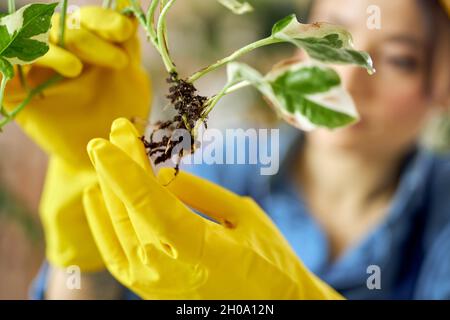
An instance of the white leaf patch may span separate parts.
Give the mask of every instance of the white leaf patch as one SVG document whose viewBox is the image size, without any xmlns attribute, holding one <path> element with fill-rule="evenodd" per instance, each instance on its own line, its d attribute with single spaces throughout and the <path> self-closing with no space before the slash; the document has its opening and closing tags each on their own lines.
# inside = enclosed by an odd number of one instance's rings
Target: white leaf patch
<svg viewBox="0 0 450 320">
<path fill-rule="evenodd" d="M 9 15 L 6 16 L 0 19 L 0 26 L 5 26 L 8 32 L 11 36 L 20 29 L 23 25 L 23 12 L 25 11 L 26 7 L 27 6 L 25 6 L 15 12 L 15 14 Z"/>
<path fill-rule="evenodd" d="M 218 2 L 230 10 L 234 13 L 240 15 L 248 13 L 253 11 L 253 7 L 248 3 L 247 2 L 243 2 L 243 3 L 237 0 L 217 0 Z"/>
</svg>

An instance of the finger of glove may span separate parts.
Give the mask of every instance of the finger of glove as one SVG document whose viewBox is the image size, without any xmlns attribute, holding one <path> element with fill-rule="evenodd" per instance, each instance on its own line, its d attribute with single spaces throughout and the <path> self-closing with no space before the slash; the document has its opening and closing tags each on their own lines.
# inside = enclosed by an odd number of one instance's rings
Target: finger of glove
<svg viewBox="0 0 450 320">
<path fill-rule="evenodd" d="M 131 38 L 134 34 L 136 30 L 136 26 L 131 19 L 113 10 L 103 8 L 94 6 L 88 6 L 80 8 L 79 13 L 78 12 L 81 25 L 102 38 L 109 41 L 121 43 Z"/>
<path fill-rule="evenodd" d="M 83 66 L 81 61 L 75 55 L 68 51 L 50 43 L 49 46 L 49 51 L 42 57 L 37 60 L 34 64 L 38 66 L 43 67 L 49 68 L 64 76 L 68 78 L 73 78 L 79 76 L 82 71 Z"/>
<path fill-rule="evenodd" d="M 98 185 L 87 187 L 84 191 L 83 198 L 83 204 L 85 209 L 88 222 L 92 233 L 103 259 L 106 262 L 107 266 L 120 266 L 124 268 L 128 268 L 128 261 L 121 244 L 118 239 L 110 219 L 108 211 L 105 205 L 103 197 Z"/>
<path fill-rule="evenodd" d="M 125 118 L 119 118 L 114 121 L 111 128 L 110 137 L 110 141 L 129 156 L 132 159 L 142 167 L 147 173 L 152 175 L 153 171 L 149 160 L 145 150 L 144 146 L 140 137 L 142 136 L 131 122 Z"/>
<path fill-rule="evenodd" d="M 101 176 L 98 178 L 106 208 L 116 235 L 128 260 L 132 263 L 139 260 L 139 258 L 136 254 L 140 252 L 139 249 L 143 248 L 140 243 L 133 225 L 129 217 L 128 212 L 122 201 L 116 196 Z"/>
<path fill-rule="evenodd" d="M 208 221 L 202 218 L 191 211 L 173 195 L 160 185 L 154 177 L 146 173 L 139 164 L 135 162 L 116 146 L 103 139 L 94 139 L 88 145 L 88 152 L 100 179 L 111 188 L 116 196 L 122 201 L 127 209 L 131 220 L 141 244 L 146 245 L 153 245 L 173 258 L 191 262 L 196 261 L 200 257 L 203 244 L 205 229 Z"/>
<path fill-rule="evenodd" d="M 129 61 L 128 55 L 123 49 L 116 45 L 105 40 L 84 28 L 79 28 L 74 27 L 70 28 L 66 28 L 65 37 L 64 39 L 66 47 L 75 55 L 84 62 L 90 64 L 119 70 L 122 69 L 128 65 Z M 59 22 L 60 18 L 58 14 L 55 14 L 52 18 L 52 24 L 53 26 L 50 32 L 50 41 L 53 43 L 57 43 L 59 39 Z"/>
<path fill-rule="evenodd" d="M 153 262 L 158 258 L 156 254 L 149 256 L 148 249 L 140 245 L 130 221 L 127 216 L 126 211 L 122 204 L 118 205 L 118 199 L 104 186 L 99 187 L 96 185 L 85 189 L 83 197 L 83 202 L 88 219 L 88 222 L 103 258 L 112 274 L 118 273 L 117 278 L 123 280 L 127 283 L 131 283 L 133 278 L 134 270 L 139 270 L 142 263 L 147 264 L 146 273 L 147 279 L 157 278 L 159 265 Z"/>
<path fill-rule="evenodd" d="M 181 200 L 189 206 L 210 217 L 224 226 L 228 228 L 234 228 L 238 223 L 238 219 L 237 212 L 242 211 L 242 198 L 230 191 L 218 185 L 188 173 L 180 171 L 175 177 L 175 170 L 171 168 L 163 168 L 159 170 L 157 177 L 160 183 Z"/>
</svg>

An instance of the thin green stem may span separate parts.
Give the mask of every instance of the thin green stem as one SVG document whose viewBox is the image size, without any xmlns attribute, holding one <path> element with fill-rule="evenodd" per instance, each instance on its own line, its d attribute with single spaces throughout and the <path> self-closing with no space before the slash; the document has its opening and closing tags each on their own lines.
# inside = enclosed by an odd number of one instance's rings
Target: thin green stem
<svg viewBox="0 0 450 320">
<path fill-rule="evenodd" d="M 151 32 L 152 31 L 147 28 L 147 20 L 145 14 L 137 0 L 130 0 L 132 7 L 131 6 L 132 11 L 140 24 L 140 25 L 144 27 L 144 30 L 146 30 L 147 36 L 152 42 L 152 45 L 155 40 L 152 36 Z"/>
<path fill-rule="evenodd" d="M 66 24 L 67 8 L 68 4 L 68 0 L 63 0 L 61 10 L 61 16 L 59 34 L 59 46 L 63 48 L 64 48 L 65 44 L 65 36 Z"/>
<path fill-rule="evenodd" d="M 3 75 L 0 86 L 0 114 L 4 114 L 3 105 L 4 92 L 5 92 L 6 85 L 9 79 L 4 75 Z"/>
<path fill-rule="evenodd" d="M 159 0 L 152 0 L 148 9 L 146 19 L 147 25 L 146 23 L 146 28 L 145 28 L 152 43 L 157 49 L 159 48 L 158 43 L 158 41 L 155 26 L 155 14 L 157 7 L 159 3 Z"/>
<path fill-rule="evenodd" d="M 223 97 L 228 94 L 234 92 L 247 86 L 251 85 L 251 83 L 247 81 L 243 81 L 235 83 L 230 83 L 226 84 L 222 90 L 217 94 L 209 99 L 206 104 L 206 108 L 203 112 L 201 118 L 197 123 L 194 128 L 193 131 L 194 136 L 197 136 L 196 135 L 199 125 L 204 122 L 206 118 L 209 114 Z"/>
<path fill-rule="evenodd" d="M 169 50 L 168 41 L 167 26 L 167 22 L 165 19 L 164 23 L 164 27 L 163 25 L 164 31 L 164 40 L 165 48 L 167 48 L 167 52 Z M 167 5 L 168 1 L 169 0 L 160 0 L 160 13 L 162 12 L 163 8 Z"/>
<path fill-rule="evenodd" d="M 243 88 L 251 85 L 252 84 L 248 81 L 244 80 L 244 81 L 239 82 L 231 86 L 226 90 L 224 95 L 226 95 L 234 92 L 239 90 Z"/>
<path fill-rule="evenodd" d="M 8 0 L 8 11 L 10 14 L 15 12 L 16 11 L 15 4 L 15 0 Z"/>
<path fill-rule="evenodd" d="M 184 113 L 182 116 L 182 118 L 183 122 L 186 128 L 190 131 L 191 129 L 189 122 L 188 123 L 187 117 Z"/>
<path fill-rule="evenodd" d="M 14 110 L 9 113 L 7 113 L 7 116 L 0 120 L 0 130 L 7 124 L 13 120 L 25 107 L 27 105 L 28 105 L 35 96 L 39 94 L 44 90 L 62 80 L 64 78 L 60 75 L 55 75 L 46 81 L 30 91 L 27 96 Z"/>
<path fill-rule="evenodd" d="M 144 12 L 141 7 L 138 1 L 136 0 L 130 0 L 132 7 L 133 11 L 134 11 L 136 16 L 140 22 L 143 26 L 146 26 L 146 20 Z"/>
<path fill-rule="evenodd" d="M 103 0 L 102 7 L 105 8 L 110 9 L 112 5 L 112 0 Z"/>
<path fill-rule="evenodd" d="M 23 89 L 28 90 L 28 85 L 24 74 L 23 67 L 20 65 L 17 66 L 18 70 L 18 74 L 20 83 Z"/>
<path fill-rule="evenodd" d="M 202 119 L 205 119 L 215 106 L 226 93 L 228 89 L 234 85 L 232 84 L 228 84 L 224 86 L 220 92 L 211 98 L 210 102 L 207 103 L 207 107 L 202 113 Z"/>
<path fill-rule="evenodd" d="M 161 8 L 160 6 L 161 10 L 159 11 L 163 11 L 162 10 L 166 4 L 167 4 L 168 0 L 160 0 L 161 2 Z"/>
<path fill-rule="evenodd" d="M 159 49 L 161 55 L 166 69 L 170 73 L 175 72 L 176 68 L 172 60 L 171 60 L 166 40 L 167 39 L 166 20 L 167 14 L 169 10 L 175 2 L 177 0 L 169 0 L 162 10 L 157 24 L 157 34 Z"/>
<path fill-rule="evenodd" d="M 147 36 L 161 56 L 164 64 L 168 72 L 174 72 L 176 69 L 171 59 L 168 51 L 166 26 L 165 22 L 166 16 L 170 8 L 176 0 L 171 0 L 168 2 L 165 0 L 152 0 L 149 7 L 146 16 L 136 0 L 130 0 L 132 5 L 133 12 L 139 22 L 144 28 L 146 30 Z M 162 7 L 160 16 L 156 25 L 156 31 L 155 28 L 155 13 L 159 3 L 161 8 Z"/>
<path fill-rule="evenodd" d="M 226 84 L 218 94 L 212 97 L 208 100 L 206 104 L 206 108 L 203 112 L 200 119 L 197 122 L 194 127 L 192 131 L 192 135 L 195 137 L 197 136 L 197 133 L 200 125 L 205 122 L 205 118 L 206 119 L 208 115 L 219 101 L 225 94 L 228 89 L 234 84 L 230 83 Z"/>
<path fill-rule="evenodd" d="M 189 77 L 187 81 L 192 83 L 208 73 L 213 71 L 226 64 L 235 60 L 243 55 L 248 53 L 258 48 L 276 43 L 283 42 L 280 40 L 275 39 L 272 37 L 268 37 L 252 43 L 236 51 L 230 55 L 203 69 L 195 73 Z"/>
</svg>

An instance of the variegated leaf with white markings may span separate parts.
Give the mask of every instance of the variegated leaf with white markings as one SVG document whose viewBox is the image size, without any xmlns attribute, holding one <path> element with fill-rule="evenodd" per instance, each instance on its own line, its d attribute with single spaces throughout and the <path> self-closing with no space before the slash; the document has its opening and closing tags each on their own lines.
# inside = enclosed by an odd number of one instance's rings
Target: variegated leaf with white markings
<svg viewBox="0 0 450 320">
<path fill-rule="evenodd" d="M 247 65 L 240 63 L 229 63 L 228 68 L 229 83 L 233 84 L 243 81 L 247 81 L 261 92 L 275 110 L 285 121 L 302 130 L 310 130 L 320 127 L 333 129 L 346 126 L 357 121 L 359 117 L 351 97 L 342 86 L 340 77 L 335 70 L 319 62 L 310 61 L 290 64 L 274 69 L 265 76 Z"/>
<path fill-rule="evenodd" d="M 369 54 L 365 52 L 354 50 L 351 34 L 341 26 L 327 23 L 323 23 L 303 24 L 298 21 L 296 16 L 293 14 L 279 21 L 273 26 L 272 33 L 272 38 L 285 42 L 289 42 L 304 50 L 311 58 L 325 63 L 352 64 L 366 68 L 370 74 L 375 72 L 372 60 Z"/>
<path fill-rule="evenodd" d="M 13 13 L 0 18 L 0 58 L 7 61 L 10 65 L 25 64 L 31 63 L 49 51 L 48 40 L 48 35 L 51 24 L 51 18 L 58 3 L 48 4 L 38 4 L 26 5 Z"/>
</svg>

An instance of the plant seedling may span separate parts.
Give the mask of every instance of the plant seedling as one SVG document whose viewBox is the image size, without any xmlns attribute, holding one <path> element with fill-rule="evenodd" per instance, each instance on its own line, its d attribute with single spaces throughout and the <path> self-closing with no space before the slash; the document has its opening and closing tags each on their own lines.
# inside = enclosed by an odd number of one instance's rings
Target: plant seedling
<svg viewBox="0 0 450 320">
<path fill-rule="evenodd" d="M 171 159 L 174 150 L 183 141 L 183 137 L 176 138 L 175 131 L 180 129 L 189 131 L 191 144 L 188 154 L 194 152 L 196 148 L 195 142 L 199 126 L 207 126 L 207 117 L 223 96 L 247 86 L 253 86 L 261 92 L 269 103 L 282 118 L 303 131 L 320 127 L 331 129 L 346 126 L 358 120 L 358 115 L 352 99 L 342 86 L 340 77 L 328 64 L 350 64 L 365 68 L 371 74 L 375 72 L 371 58 L 367 53 L 353 49 L 351 34 L 339 26 L 326 23 L 301 24 L 293 14 L 275 23 L 269 36 L 240 48 L 228 56 L 185 78 L 179 76 L 177 69 L 170 56 L 166 24 L 167 14 L 176 0 L 152 0 L 145 15 L 137 0 L 131 0 L 131 6 L 125 10 L 134 14 L 145 29 L 149 40 L 160 54 L 168 73 L 169 93 L 167 97 L 177 113 L 171 120 L 156 122 L 156 128 L 148 139 L 142 139 L 155 165 Z M 258 48 L 284 42 L 290 43 L 305 51 L 310 58 L 308 62 L 299 62 L 275 68 L 268 74 L 264 76 L 249 66 L 235 61 L 240 57 Z M 206 74 L 226 66 L 228 71 L 228 81 L 221 91 L 212 97 L 198 96 L 195 82 Z M 216 0 L 236 14 L 244 14 L 254 10 L 249 3 L 235 0 Z M 186 149 L 180 148 L 176 165 L 177 172 L 181 157 L 186 153 Z M 154 138 L 157 131 L 163 132 L 162 137 Z M 155 16 L 158 5 L 161 9 L 157 20 Z"/>
<path fill-rule="evenodd" d="M 332 129 L 349 125 L 358 120 L 358 115 L 352 99 L 342 86 L 340 76 L 329 64 L 347 64 L 365 68 L 371 74 L 375 72 L 371 58 L 366 52 L 358 51 L 353 47 L 351 34 L 339 26 L 326 23 L 301 24 L 294 13 L 275 23 L 269 36 L 249 44 L 195 73 L 187 77 L 181 77 L 169 53 L 169 44 L 166 21 L 168 13 L 177 0 L 151 0 L 145 13 L 138 0 L 104 0 L 104 7 L 113 9 L 122 8 L 123 14 L 133 15 L 145 30 L 148 39 L 160 55 L 168 74 L 169 92 L 167 96 L 176 113 L 172 119 L 155 123 L 155 129 L 148 139 L 141 138 L 150 157 L 158 164 L 170 159 L 176 147 L 183 141 L 182 137 L 175 138 L 174 132 L 180 128 L 189 132 L 191 144 L 188 154 L 194 152 L 197 147 L 195 143 L 199 127 L 207 124 L 208 115 L 224 96 L 247 86 L 252 86 L 262 93 L 273 109 L 285 120 L 301 130 L 311 130 L 319 127 Z M 0 122 L 0 129 L 8 122 L 38 93 L 62 78 L 57 75 L 40 86 L 31 90 L 27 99 L 10 114 L 4 110 L 1 103 L 6 82 L 14 76 L 14 65 L 30 63 L 46 53 L 48 49 L 48 33 L 50 26 L 50 19 L 57 4 L 31 4 L 14 12 L 14 0 L 9 0 L 10 14 L 0 18 L 0 71 L 3 75 L 0 93 L 0 110 L 3 117 Z M 278 43 L 289 43 L 303 50 L 310 58 L 306 61 L 280 65 L 264 76 L 248 65 L 236 61 L 242 56 L 256 49 Z M 228 80 L 223 88 L 215 95 L 208 97 L 199 95 L 195 86 L 197 80 L 221 67 L 227 67 Z M 235 0 L 216 0 L 235 14 L 246 14 L 253 10 L 252 6 L 246 2 Z M 61 25 L 60 46 L 64 45 L 64 22 L 67 0 L 63 0 Z M 182 156 L 186 154 L 186 149 L 180 148 L 176 167 L 177 171 Z M 163 132 L 157 139 L 155 132 Z"/>
</svg>

